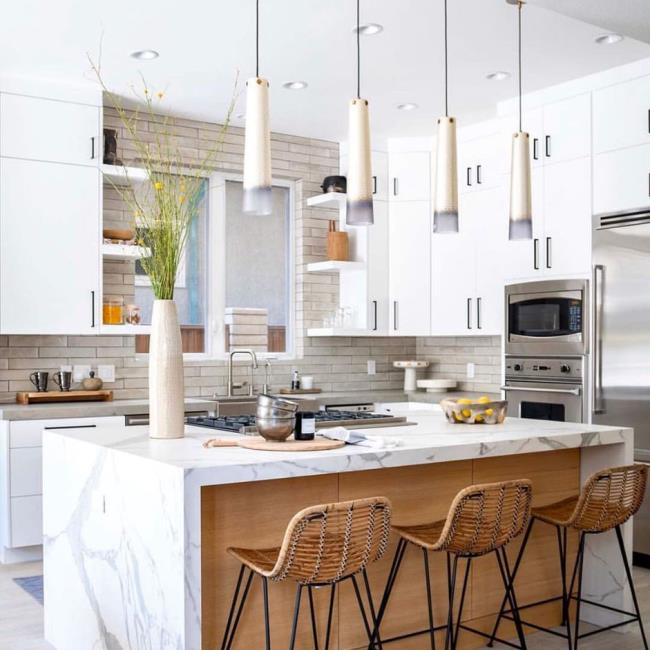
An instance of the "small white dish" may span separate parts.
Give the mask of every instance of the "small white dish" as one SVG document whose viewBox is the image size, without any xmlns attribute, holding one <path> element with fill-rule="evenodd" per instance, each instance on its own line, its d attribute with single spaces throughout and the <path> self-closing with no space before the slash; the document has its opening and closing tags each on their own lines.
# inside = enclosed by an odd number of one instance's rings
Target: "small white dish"
<svg viewBox="0 0 650 650">
<path fill-rule="evenodd" d="M 417 387 L 424 389 L 430 393 L 443 393 L 456 388 L 458 383 L 456 380 L 444 379 L 422 379 L 417 381 Z"/>
</svg>

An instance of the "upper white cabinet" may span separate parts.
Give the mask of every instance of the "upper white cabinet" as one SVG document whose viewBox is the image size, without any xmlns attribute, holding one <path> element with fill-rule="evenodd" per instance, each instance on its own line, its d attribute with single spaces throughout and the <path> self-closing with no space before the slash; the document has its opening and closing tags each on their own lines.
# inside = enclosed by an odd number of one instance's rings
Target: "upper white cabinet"
<svg viewBox="0 0 650 650">
<path fill-rule="evenodd" d="M 385 152 L 380 152 L 372 151 L 373 195 L 373 199 L 377 201 L 387 201 L 389 197 L 389 184 L 388 161 L 388 154 Z"/>
<path fill-rule="evenodd" d="M 598 154 L 594 158 L 593 174 L 594 192 L 594 213 L 598 214 L 645 208 L 650 204 L 650 144 L 646 144 Z"/>
<path fill-rule="evenodd" d="M 432 218 L 429 201 L 396 201 L 391 203 L 389 219 L 390 265 L 390 304 L 389 308 L 390 334 L 407 336 L 428 335 L 430 330 L 430 278 Z"/>
<path fill-rule="evenodd" d="M 593 93 L 593 145 L 595 154 L 636 145 L 650 143 L 650 76 L 646 76 L 598 90 Z"/>
<path fill-rule="evenodd" d="M 391 200 L 404 201 L 429 201 L 431 188 L 431 155 L 427 152 L 416 151 L 418 152 L 391 152 L 389 159 L 389 191 Z"/>
<path fill-rule="evenodd" d="M 591 155 L 591 98 L 589 92 L 574 97 L 545 105 L 543 109 L 543 140 L 540 144 L 541 152 L 545 165 L 576 159 Z"/>
<path fill-rule="evenodd" d="M 458 161 L 459 193 L 461 194 L 472 191 L 479 191 L 497 186 L 502 183 L 502 175 L 508 172 L 509 154 L 508 141 L 501 132 L 497 132 L 468 140 L 464 140 L 459 136 L 458 149 Z"/>
<path fill-rule="evenodd" d="M 101 158 L 100 121 L 100 107 L 12 94 L 0 93 L 0 156 L 42 161 L 58 162 L 97 167 Z"/>
<path fill-rule="evenodd" d="M 0 332 L 14 334 L 89 334 L 97 332 L 99 308 L 100 267 L 99 252 L 100 230 L 99 199 L 100 193 L 99 172 L 97 168 L 6 158 L 1 158 L 0 167 Z"/>
<path fill-rule="evenodd" d="M 368 293 L 367 310 L 368 308 L 367 327 L 371 332 L 378 334 L 388 334 L 390 325 L 389 288 L 389 207 L 386 201 L 374 201 L 374 225 L 368 229 L 368 275 L 367 279 Z"/>
</svg>

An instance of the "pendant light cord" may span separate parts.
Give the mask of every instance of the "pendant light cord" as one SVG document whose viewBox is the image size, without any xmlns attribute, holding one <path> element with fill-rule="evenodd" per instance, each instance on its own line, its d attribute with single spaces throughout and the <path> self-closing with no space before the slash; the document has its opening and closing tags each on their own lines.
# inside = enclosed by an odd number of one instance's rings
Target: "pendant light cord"
<svg viewBox="0 0 650 650">
<path fill-rule="evenodd" d="M 259 78 L 259 0 L 256 0 L 256 77 Z"/>
<path fill-rule="evenodd" d="M 360 87 L 360 82 L 361 74 L 360 69 L 361 65 L 360 44 L 360 0 L 357 0 L 356 7 L 356 18 L 357 26 L 356 33 L 357 39 L 357 98 L 361 98 Z"/>
<path fill-rule="evenodd" d="M 523 2 L 520 0 L 518 4 L 518 75 L 519 97 L 519 131 L 522 132 L 522 21 L 521 17 Z"/>
<path fill-rule="evenodd" d="M 445 116 L 448 117 L 449 115 L 448 104 L 448 31 L 447 4 L 447 0 L 444 0 L 444 57 L 445 73 L 444 71 L 445 79 Z"/>
</svg>

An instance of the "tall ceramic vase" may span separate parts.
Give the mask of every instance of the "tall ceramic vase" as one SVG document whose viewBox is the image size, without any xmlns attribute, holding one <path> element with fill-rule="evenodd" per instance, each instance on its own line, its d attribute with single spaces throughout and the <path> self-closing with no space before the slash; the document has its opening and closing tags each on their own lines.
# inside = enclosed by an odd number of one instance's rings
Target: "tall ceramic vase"
<svg viewBox="0 0 650 650">
<path fill-rule="evenodd" d="M 149 389 L 150 411 L 150 437 L 160 439 L 170 439 L 184 437 L 184 384 L 181 334 L 178 319 L 176 305 L 173 300 L 154 300 L 149 352 Z"/>
</svg>

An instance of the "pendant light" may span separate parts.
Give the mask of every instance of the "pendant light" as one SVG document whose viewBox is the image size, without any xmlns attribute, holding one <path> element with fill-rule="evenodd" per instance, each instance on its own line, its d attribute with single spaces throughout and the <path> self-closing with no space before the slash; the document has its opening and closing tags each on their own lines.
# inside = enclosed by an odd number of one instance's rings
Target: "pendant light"
<svg viewBox="0 0 650 650">
<path fill-rule="evenodd" d="M 374 223 L 372 189 L 371 152 L 368 101 L 361 98 L 360 89 L 360 15 L 359 0 L 357 0 L 356 7 L 357 69 L 357 96 L 351 100 L 349 108 L 349 165 L 347 181 L 347 200 L 346 225 L 359 226 L 371 225 Z"/>
<path fill-rule="evenodd" d="M 456 121 L 454 117 L 449 117 L 448 104 L 448 71 L 447 0 L 444 0 L 444 32 L 445 94 L 445 116 L 438 119 L 437 126 L 437 137 L 433 200 L 434 214 L 434 233 L 447 233 L 458 232 L 458 190 Z"/>
<path fill-rule="evenodd" d="M 243 185 L 243 213 L 258 215 L 270 215 L 272 211 L 271 166 L 269 115 L 269 102 L 268 98 L 269 84 L 268 80 L 259 76 L 259 0 L 256 0 L 256 76 L 247 80 L 244 164 Z"/>
<path fill-rule="evenodd" d="M 532 240 L 531 172 L 529 144 L 530 138 L 527 132 L 522 131 L 522 58 L 521 15 L 523 4 L 523 0 L 505 0 L 510 4 L 518 5 L 518 59 L 519 127 L 517 132 L 513 134 L 512 147 L 509 234 L 509 240 Z"/>
</svg>

